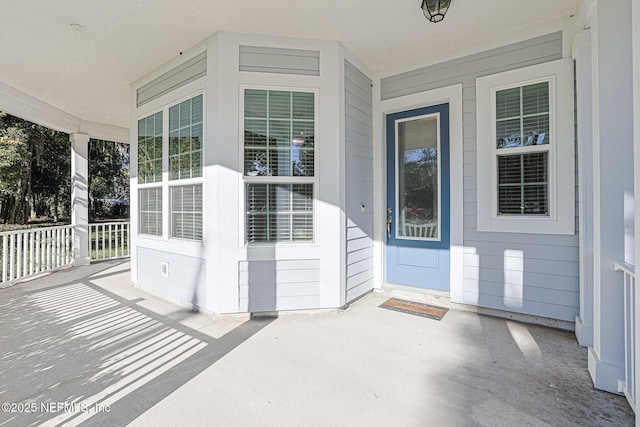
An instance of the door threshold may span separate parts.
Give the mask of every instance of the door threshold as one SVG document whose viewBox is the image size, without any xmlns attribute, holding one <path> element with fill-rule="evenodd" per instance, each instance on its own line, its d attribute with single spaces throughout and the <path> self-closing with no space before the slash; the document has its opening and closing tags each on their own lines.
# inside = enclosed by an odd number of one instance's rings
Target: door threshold
<svg viewBox="0 0 640 427">
<path fill-rule="evenodd" d="M 447 307 L 451 304 L 450 299 L 450 292 L 446 291 L 431 289 L 414 287 L 390 283 L 385 283 L 382 289 L 378 291 L 387 295 L 404 299 L 407 299 L 419 302 L 433 303 Z"/>
</svg>

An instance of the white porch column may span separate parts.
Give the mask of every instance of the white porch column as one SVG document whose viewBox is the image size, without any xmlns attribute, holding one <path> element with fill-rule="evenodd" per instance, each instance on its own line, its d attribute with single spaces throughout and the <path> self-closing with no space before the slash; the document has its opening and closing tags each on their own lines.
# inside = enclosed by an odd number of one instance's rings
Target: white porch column
<svg viewBox="0 0 640 427">
<path fill-rule="evenodd" d="M 629 243 L 629 210 L 633 197 L 633 121 L 631 21 L 631 0 L 599 0 L 591 20 L 593 121 L 593 162 L 594 289 L 594 326 L 593 345 L 589 348 L 588 367 L 596 388 L 618 393 L 618 381 L 624 377 L 623 279 L 619 272 L 614 271 L 613 264 L 617 259 L 632 262 L 630 251 L 625 250 L 625 244 Z"/>
<path fill-rule="evenodd" d="M 89 244 L 88 240 L 89 236 L 89 229 L 88 225 L 89 219 L 89 190 L 88 186 L 89 180 L 88 150 L 89 136 L 84 134 L 76 133 L 70 135 L 71 149 L 72 204 L 72 211 L 71 218 L 75 233 L 74 242 L 74 266 L 86 265 L 90 264 Z"/>
<path fill-rule="evenodd" d="M 593 249 L 593 156 L 592 125 L 592 87 L 591 34 L 589 29 L 576 35 L 573 45 L 573 57 L 575 61 L 576 76 L 577 134 L 578 147 L 579 217 L 580 275 L 580 315 L 576 317 L 575 328 L 576 336 L 580 345 L 586 347 L 593 347 Z"/>
<path fill-rule="evenodd" d="M 632 5 L 632 47 L 633 69 L 633 107 L 634 129 L 634 188 L 635 200 L 640 200 L 640 2 L 635 1 Z M 635 379 L 633 387 L 638 397 L 637 391 L 640 384 L 640 371 L 636 368 L 640 366 L 640 316 L 636 315 L 635 320 Z M 634 214 L 635 224 L 639 225 L 635 229 L 635 266 L 640 266 L 640 212 L 640 208 L 636 208 Z M 636 289 L 635 298 L 635 302 L 636 314 L 640 309 L 640 293 Z M 640 408 L 636 408 L 636 425 L 640 425 Z"/>
</svg>

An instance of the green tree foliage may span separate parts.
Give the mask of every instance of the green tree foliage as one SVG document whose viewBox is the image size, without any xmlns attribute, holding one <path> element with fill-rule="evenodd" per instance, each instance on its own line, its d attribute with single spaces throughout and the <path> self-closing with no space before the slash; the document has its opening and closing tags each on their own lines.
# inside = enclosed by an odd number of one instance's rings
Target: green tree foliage
<svg viewBox="0 0 640 427">
<path fill-rule="evenodd" d="M 92 202 L 90 215 L 92 219 L 128 217 L 129 183 L 129 145 L 108 141 L 92 139 L 89 144 L 89 188 L 90 198 Z"/>
<path fill-rule="evenodd" d="M 58 212 L 68 214 L 70 202 L 69 191 L 70 176 L 69 143 L 68 135 L 3 113 L 0 117 L 0 215 L 4 223 L 24 224 L 39 215 L 53 215 L 57 220 Z"/>
<path fill-rule="evenodd" d="M 31 219 L 46 217 L 57 221 L 61 218 L 69 218 L 71 207 L 71 149 L 68 135 L 0 112 L 0 217 L 5 224 L 25 224 Z M 94 201 L 90 214 L 92 218 L 128 217 L 129 169 L 129 145 L 99 140 L 91 140 L 89 146 L 89 186 L 90 198 Z"/>
<path fill-rule="evenodd" d="M 438 187 L 437 150 L 428 148 L 411 150 L 406 153 L 403 160 L 404 164 L 403 192 L 404 198 L 404 205 L 407 209 L 407 219 L 416 221 L 420 223 L 430 222 L 437 219 L 438 206 L 437 205 Z"/>
</svg>

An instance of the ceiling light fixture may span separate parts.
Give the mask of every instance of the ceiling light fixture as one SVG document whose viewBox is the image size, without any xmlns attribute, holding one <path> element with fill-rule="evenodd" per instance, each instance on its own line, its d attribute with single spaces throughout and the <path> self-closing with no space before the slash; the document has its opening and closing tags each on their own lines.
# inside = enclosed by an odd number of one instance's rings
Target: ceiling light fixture
<svg viewBox="0 0 640 427">
<path fill-rule="evenodd" d="M 68 26 L 72 29 L 79 32 L 86 32 L 87 30 L 88 29 L 84 26 L 80 24 L 76 23 L 72 23 Z"/>
<path fill-rule="evenodd" d="M 424 15 L 430 22 L 437 23 L 443 20 L 452 0 L 423 0 L 421 7 L 423 11 Z"/>
</svg>

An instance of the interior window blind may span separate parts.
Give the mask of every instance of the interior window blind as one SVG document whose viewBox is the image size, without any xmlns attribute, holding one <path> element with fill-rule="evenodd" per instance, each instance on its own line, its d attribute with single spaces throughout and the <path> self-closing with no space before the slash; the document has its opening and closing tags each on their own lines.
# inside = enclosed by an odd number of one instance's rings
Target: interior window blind
<svg viewBox="0 0 640 427">
<path fill-rule="evenodd" d="M 171 186 L 171 236 L 177 238 L 196 240 L 202 240 L 202 228 L 203 215 L 202 196 L 202 184 L 195 184 L 197 185 Z"/>
<path fill-rule="evenodd" d="M 154 187 L 152 188 L 144 188 L 139 190 L 139 232 L 143 234 L 158 235 L 162 235 L 162 187 Z"/>
<path fill-rule="evenodd" d="M 496 91 L 496 121 L 497 177 L 497 215 L 549 215 L 549 196 L 548 192 L 550 128 L 549 95 L 549 81 Z"/>
</svg>

